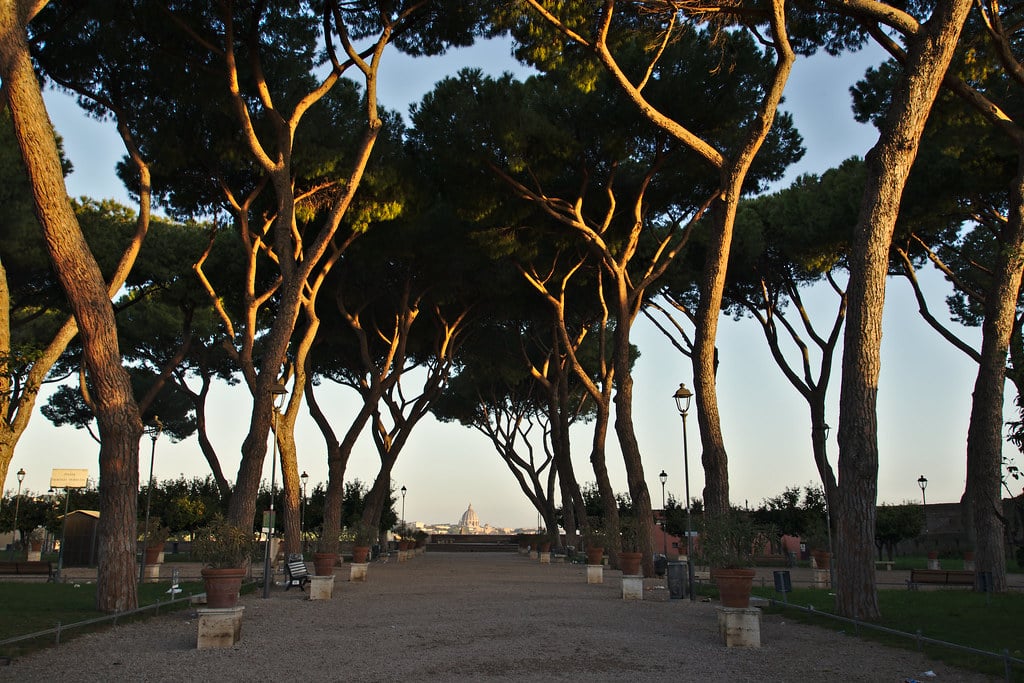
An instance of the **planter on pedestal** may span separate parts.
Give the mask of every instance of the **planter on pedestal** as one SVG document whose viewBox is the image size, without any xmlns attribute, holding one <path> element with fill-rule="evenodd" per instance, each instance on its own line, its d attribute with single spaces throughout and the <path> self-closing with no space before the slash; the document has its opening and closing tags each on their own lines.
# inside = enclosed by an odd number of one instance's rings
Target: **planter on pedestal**
<svg viewBox="0 0 1024 683">
<path fill-rule="evenodd" d="M 161 563 L 161 558 L 163 550 L 163 544 L 156 546 L 147 546 L 145 549 L 145 565 L 153 565 Z"/>
<path fill-rule="evenodd" d="M 830 569 L 831 554 L 828 551 L 816 550 L 812 552 L 812 556 L 818 569 Z"/>
<path fill-rule="evenodd" d="M 941 569 L 938 557 L 938 552 L 932 551 L 927 553 L 927 569 Z"/>
<path fill-rule="evenodd" d="M 620 552 L 618 556 L 620 569 L 624 575 L 640 575 L 641 569 L 642 553 L 636 552 Z"/>
<path fill-rule="evenodd" d="M 231 568 L 223 569 L 205 568 L 200 571 L 204 581 L 207 598 L 207 608 L 229 608 L 237 605 L 241 584 L 246 572 L 244 568 Z"/>
<path fill-rule="evenodd" d="M 314 574 L 320 576 L 326 576 L 333 575 L 333 570 L 337 562 L 337 553 L 322 553 L 318 552 L 314 554 Z"/>
<path fill-rule="evenodd" d="M 752 569 L 734 568 L 736 569 L 713 569 L 711 575 L 719 590 L 722 607 L 739 608 L 748 608 L 755 571 Z"/>
<path fill-rule="evenodd" d="M 964 570 L 971 571 L 975 571 L 975 555 L 973 551 L 965 551 L 963 565 L 964 563 Z"/>
</svg>

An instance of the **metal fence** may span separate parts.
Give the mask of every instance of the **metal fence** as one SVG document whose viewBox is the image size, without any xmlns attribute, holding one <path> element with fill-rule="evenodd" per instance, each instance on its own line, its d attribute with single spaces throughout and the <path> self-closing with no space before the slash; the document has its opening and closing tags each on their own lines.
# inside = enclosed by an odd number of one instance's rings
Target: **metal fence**
<svg viewBox="0 0 1024 683">
<path fill-rule="evenodd" d="M 919 628 L 914 634 L 818 610 L 811 606 L 802 606 L 769 598 L 768 602 L 773 606 L 795 609 L 816 616 L 832 619 L 836 621 L 852 625 L 855 634 L 859 636 L 859 629 L 863 628 L 915 641 L 918 651 L 926 644 L 952 649 L 1002 661 L 1004 666 L 1004 677 L 1007 682 L 1014 681 L 1013 674 L 1015 667 L 1024 673 L 1024 659 L 1010 656 L 1008 649 L 1004 649 L 1001 653 L 989 651 L 931 638 L 923 635 Z"/>
</svg>

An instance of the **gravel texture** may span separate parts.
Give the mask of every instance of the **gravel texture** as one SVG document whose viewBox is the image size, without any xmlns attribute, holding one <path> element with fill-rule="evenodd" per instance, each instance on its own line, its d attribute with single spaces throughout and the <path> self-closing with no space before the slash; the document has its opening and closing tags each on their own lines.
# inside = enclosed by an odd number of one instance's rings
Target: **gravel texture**
<svg viewBox="0 0 1024 683">
<path fill-rule="evenodd" d="M 515 553 L 427 553 L 404 562 L 371 563 L 366 583 L 349 583 L 347 565 L 337 569 L 333 600 L 309 601 L 303 592 L 275 588 L 267 601 L 258 593 L 243 597 L 244 615 L 241 640 L 232 649 L 196 650 L 197 625 L 194 611 L 186 610 L 76 638 L 0 668 L 0 681 L 284 681 L 307 680 L 342 681 L 484 681 L 492 679 L 622 681 L 672 680 L 695 681 L 987 681 L 983 675 L 953 669 L 916 652 L 884 647 L 858 638 L 792 622 L 784 616 L 763 615 L 761 626 L 762 648 L 725 648 L 718 633 L 716 604 L 669 599 L 663 580 L 646 580 L 643 601 L 622 601 L 620 571 L 605 570 L 602 585 L 587 585 L 584 565 L 544 564 Z"/>
</svg>

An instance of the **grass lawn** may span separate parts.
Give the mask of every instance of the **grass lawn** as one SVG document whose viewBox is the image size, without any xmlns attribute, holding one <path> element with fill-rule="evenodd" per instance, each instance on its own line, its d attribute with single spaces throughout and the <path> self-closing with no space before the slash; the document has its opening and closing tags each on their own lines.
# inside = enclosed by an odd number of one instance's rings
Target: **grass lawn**
<svg viewBox="0 0 1024 683">
<path fill-rule="evenodd" d="M 64 625 L 104 616 L 95 607 L 95 583 L 72 583 L 58 584 L 38 582 L 0 582 L 0 602 L 3 606 L 4 618 L 0 620 L 0 640 L 53 628 L 59 623 Z M 54 634 L 49 634 L 40 638 L 0 647 L 0 657 L 13 657 L 54 644 Z M 171 596 L 166 592 L 171 584 L 163 582 L 142 584 L 139 588 L 139 606 L 168 601 Z M 105 628 L 110 622 L 62 631 L 62 640 L 99 628 Z M 201 581 L 180 583 L 181 595 L 201 593 L 204 589 Z M 161 611 L 187 608 L 188 602 L 182 601 L 172 605 L 161 607 Z M 137 615 L 118 619 L 145 618 L 155 612 L 147 611 Z"/>
<path fill-rule="evenodd" d="M 880 590 L 878 597 L 882 618 L 878 625 L 912 634 L 920 632 L 922 636 L 996 653 L 1007 650 L 1012 657 L 1024 660 L 1024 631 L 1021 627 L 1021 618 L 1024 613 L 1024 594 L 1016 592 L 987 595 L 967 590 L 928 590 L 924 591 Z M 1004 674 L 1003 660 L 977 655 L 941 646 L 925 645 L 921 649 L 930 656 L 946 663 L 996 676 Z M 788 594 L 787 603 L 830 613 L 834 613 L 834 597 L 825 589 L 800 588 Z M 775 606 L 766 608 L 766 612 L 785 614 L 789 618 L 848 633 L 854 630 L 854 625 L 788 608 Z M 914 640 L 865 628 L 856 629 L 859 636 L 901 648 L 917 649 Z M 782 596 L 770 588 L 755 588 L 754 595 L 779 600 Z M 1024 669 L 1019 667 L 1013 670 L 1015 680 L 1024 680 Z"/>
</svg>

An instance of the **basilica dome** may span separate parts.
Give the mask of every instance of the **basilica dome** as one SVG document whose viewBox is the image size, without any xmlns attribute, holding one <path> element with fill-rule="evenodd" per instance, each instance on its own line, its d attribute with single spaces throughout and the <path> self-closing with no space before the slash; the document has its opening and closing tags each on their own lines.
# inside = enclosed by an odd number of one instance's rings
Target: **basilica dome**
<svg viewBox="0 0 1024 683">
<path fill-rule="evenodd" d="M 471 503 L 460 519 L 459 526 L 469 529 L 476 529 L 480 527 L 479 519 L 477 514 L 473 509 Z"/>
</svg>

